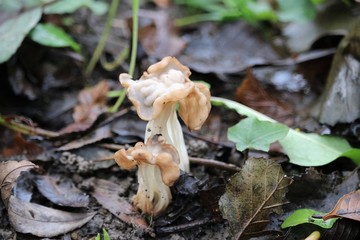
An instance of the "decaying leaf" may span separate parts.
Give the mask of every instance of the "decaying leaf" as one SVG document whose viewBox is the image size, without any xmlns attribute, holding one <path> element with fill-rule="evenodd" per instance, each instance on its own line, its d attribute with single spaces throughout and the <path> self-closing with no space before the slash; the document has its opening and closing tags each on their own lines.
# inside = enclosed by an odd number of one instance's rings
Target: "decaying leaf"
<svg viewBox="0 0 360 240">
<path fill-rule="evenodd" d="M 120 185 L 119 185 L 107 180 L 95 179 L 93 183 L 93 190 L 92 195 L 102 206 L 108 210 L 117 217 L 124 222 L 132 225 L 137 228 L 147 232 L 152 232 L 152 230 L 141 216 L 129 202 L 124 197 L 120 197 L 120 194 L 122 194 L 127 190 Z"/>
<path fill-rule="evenodd" d="M 59 177 L 47 176 L 38 176 L 35 181 L 38 189 L 41 193 L 44 196 L 52 202 L 59 205 L 63 206 L 76 207 L 87 207 L 89 203 L 89 197 L 83 193 L 78 189 L 74 186 L 70 179 L 64 181 L 60 181 Z"/>
<path fill-rule="evenodd" d="M 88 145 L 99 141 L 109 137 L 112 136 L 112 133 L 109 125 L 105 125 L 96 129 L 95 130 L 90 132 L 86 135 L 80 139 L 76 139 L 58 148 L 58 150 L 62 151 L 66 151 L 80 148 L 86 145 Z"/>
<path fill-rule="evenodd" d="M 9 143 L 8 146 L 5 146 L 1 149 L 0 154 L 1 155 L 6 159 L 10 158 L 15 159 L 12 157 L 20 157 L 23 159 L 32 159 L 42 152 L 42 148 L 37 144 L 34 142 L 28 141 L 18 132 L 16 132 L 12 131 L 12 135 L 10 139 L 8 139 Z"/>
<path fill-rule="evenodd" d="M 256 29 L 252 26 L 243 21 L 235 21 L 233 22 L 216 26 L 209 24 L 200 31 L 195 31 L 187 36 L 189 43 L 184 53 L 178 58 L 181 63 L 200 73 L 210 73 L 227 74 L 234 73 L 245 70 L 250 65 L 264 63 L 278 58 L 275 52 Z"/>
<path fill-rule="evenodd" d="M 359 223 L 360 222 L 349 219 L 339 219 L 334 225 L 331 229 L 326 229 L 321 235 L 321 239 L 332 240 L 356 240 L 360 239 L 360 232 Z"/>
<path fill-rule="evenodd" d="M 360 190 L 352 192 L 351 192 L 345 195 L 339 199 L 333 210 L 324 216 L 323 219 L 325 220 L 338 217 L 351 219 L 353 220 L 360 221 Z"/>
<path fill-rule="evenodd" d="M 17 161 L 13 161 L 1 162 L 0 165 L 0 181 L 1 197 L 5 205 L 7 206 L 11 193 L 11 191 L 16 182 L 16 179 L 21 175 L 19 174 L 23 171 L 27 171 L 38 166 L 29 161 L 26 160 L 18 162 Z"/>
<path fill-rule="evenodd" d="M 62 134 L 74 132 L 83 131 L 89 128 L 96 121 L 100 114 L 104 113 L 107 108 L 106 103 L 107 97 L 106 95 L 109 89 L 109 85 L 107 81 L 103 80 L 96 85 L 90 88 L 85 89 L 79 92 L 78 99 L 79 104 L 74 107 L 73 118 L 75 122 L 71 124 L 60 130 L 61 135 Z"/>
<path fill-rule="evenodd" d="M 256 233 L 260 233 L 269 222 L 269 213 L 275 213 L 280 214 L 282 210 L 280 207 L 286 203 L 285 195 L 287 191 L 287 186 L 291 184 L 292 180 L 285 175 L 282 170 L 280 165 L 270 160 L 252 158 L 247 160 L 242 170 L 231 178 L 226 187 L 226 192 L 219 200 L 220 209 L 224 218 L 228 220 L 231 228 L 236 239 L 245 239 L 252 236 Z"/>
<path fill-rule="evenodd" d="M 340 44 L 334 57 L 325 88 L 319 100 L 317 108 L 314 109 L 314 114 L 318 117 L 320 122 L 331 125 L 333 125 L 339 122 L 346 123 L 352 122 L 360 117 L 360 96 L 359 92 L 360 88 L 360 80 L 359 76 L 360 70 L 360 63 L 359 59 L 360 53 L 359 35 L 360 27 L 360 21 L 358 21 L 353 28 L 340 43 Z"/>
<path fill-rule="evenodd" d="M 287 125 L 291 125 L 293 122 L 293 110 L 291 106 L 280 100 L 264 88 L 254 75 L 251 70 L 247 70 L 247 73 L 245 78 L 240 85 L 236 90 L 235 96 L 235 100 L 270 117 L 274 119 Z"/>
<path fill-rule="evenodd" d="M 9 220 L 11 224 L 17 232 L 26 233 L 30 233 L 36 236 L 43 237 L 51 237 L 66 233 L 70 231 L 80 227 L 86 223 L 96 214 L 95 212 L 87 213 L 75 213 L 67 212 L 46 207 L 38 204 L 27 202 L 22 201 L 13 196 L 9 198 L 8 213 Z"/>
<path fill-rule="evenodd" d="M 179 55 L 184 48 L 186 44 L 185 40 L 178 36 L 178 29 L 175 27 L 173 22 L 167 11 L 148 11 L 142 10 L 140 13 L 140 17 L 145 18 L 151 20 L 151 24 L 141 27 L 139 31 L 139 39 L 146 53 L 150 56 L 158 58 L 162 58 L 169 55 L 174 56 Z"/>
</svg>

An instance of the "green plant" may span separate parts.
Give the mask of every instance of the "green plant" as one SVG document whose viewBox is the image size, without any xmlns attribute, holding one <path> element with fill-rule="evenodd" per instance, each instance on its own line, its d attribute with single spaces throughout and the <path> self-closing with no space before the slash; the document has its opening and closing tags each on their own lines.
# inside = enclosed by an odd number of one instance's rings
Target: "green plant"
<svg viewBox="0 0 360 240">
<path fill-rule="evenodd" d="M 231 139 L 235 141 L 239 150 L 250 147 L 261 150 L 265 149 L 254 145 L 245 145 L 239 140 L 246 138 L 248 143 L 255 142 L 261 136 L 267 136 L 272 132 L 277 132 L 278 124 L 279 124 L 288 129 L 288 133 L 284 135 L 280 134 L 271 140 L 277 139 L 288 156 L 291 163 L 303 166 L 321 166 L 329 163 L 340 157 L 347 157 L 353 160 L 356 164 L 360 164 L 360 149 L 352 148 L 346 140 L 340 137 L 320 135 L 312 133 L 305 133 L 298 130 L 292 129 L 284 125 L 279 123 L 273 125 L 268 123 L 276 123 L 276 121 L 263 114 L 241 104 L 227 99 L 216 97 L 212 97 L 212 105 L 225 106 L 236 111 L 240 114 L 250 117 L 254 117 L 258 119 L 257 126 L 257 131 L 249 131 L 238 126 L 234 128 L 230 128 L 229 133 Z"/>
<path fill-rule="evenodd" d="M 96 240 L 110 240 L 110 237 L 105 228 L 101 229 L 103 230 L 103 237 L 102 239 L 100 233 L 98 233 L 95 239 Z"/>
<path fill-rule="evenodd" d="M 323 216 L 325 213 L 310 209 L 305 208 L 303 209 L 299 209 L 295 211 L 285 219 L 285 220 L 280 227 L 285 228 L 296 226 L 298 225 L 307 223 L 316 225 L 326 229 L 332 228 L 333 224 L 337 221 L 338 218 L 332 218 L 327 220 L 323 220 L 322 217 L 316 217 L 319 216 Z"/>
<path fill-rule="evenodd" d="M 197 0 L 175 0 L 175 3 L 185 6 L 191 14 L 186 17 L 177 20 L 177 24 L 181 26 L 203 21 L 222 21 L 238 19 L 243 19 L 249 22 L 255 23 L 261 21 L 270 21 L 274 22 L 278 21 L 285 22 L 291 21 L 302 22 L 307 21 L 312 19 L 317 15 L 317 6 L 327 0 L 300 0 L 296 1 L 278 0 L 274 2 L 273 1 L 257 0 L 212 0 L 208 1 L 204 0 L 199 1 Z"/>
<path fill-rule="evenodd" d="M 101 1 L 87 0 L 80 0 L 76 1 L 68 0 L 27 0 L 21 1 L 5 0 L 0 3 L 0 11 L 15 17 L 10 17 L 0 25 L 0 48 L 4 50 L 0 52 L 0 63 L 6 62 L 8 60 L 14 55 L 26 36 L 28 36 L 34 41 L 42 45 L 53 47 L 69 47 L 78 52 L 80 51 L 80 46 L 61 28 L 51 24 L 43 24 L 39 22 L 43 14 L 61 14 L 74 12 L 82 7 L 86 7 L 96 14 L 104 14 L 107 10 L 107 4 Z"/>
</svg>

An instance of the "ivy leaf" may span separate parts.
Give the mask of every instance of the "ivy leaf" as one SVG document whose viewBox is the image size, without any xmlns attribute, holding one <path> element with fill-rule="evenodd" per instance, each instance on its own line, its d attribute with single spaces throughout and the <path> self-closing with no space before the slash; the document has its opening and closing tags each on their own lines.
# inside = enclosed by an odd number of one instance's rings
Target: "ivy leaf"
<svg viewBox="0 0 360 240">
<path fill-rule="evenodd" d="M 346 140 L 338 137 L 330 136 L 324 136 L 311 133 L 309 134 L 289 128 L 283 125 L 289 129 L 288 134 L 278 142 L 280 143 L 288 156 L 291 163 L 302 166 L 319 166 L 327 164 L 342 156 L 351 158 L 356 163 L 360 163 L 360 149 L 353 149 Z M 275 123 L 277 122 L 273 119 L 248 107 L 234 101 L 217 97 L 212 97 L 212 104 L 218 106 L 224 105 L 230 109 L 232 109 L 242 115 L 254 117 L 262 121 L 269 121 Z"/>
<path fill-rule="evenodd" d="M 33 27 L 37 24 L 41 17 L 42 13 L 41 8 L 36 8 L 25 12 L 21 14 L 14 18 L 9 19 L 0 25 L 0 63 L 7 61 L 17 50 L 25 37 Z"/>
<path fill-rule="evenodd" d="M 248 117 L 237 124 L 233 126 L 228 129 L 228 139 L 236 143 L 236 148 L 240 151 L 251 148 L 264 151 L 268 151 L 271 143 L 283 138 L 287 135 L 289 129 L 284 125 L 267 121 L 261 121 L 254 117 Z"/>
<path fill-rule="evenodd" d="M 305 209 L 299 209 L 295 211 L 285 219 L 286 220 L 282 223 L 281 228 L 286 228 L 296 226 L 302 224 L 308 223 L 316 225 L 326 229 L 332 228 L 333 224 L 336 222 L 337 218 L 330 219 L 325 221 L 322 218 L 314 217 L 316 215 L 322 216 L 326 214 L 312 209 L 308 209 L 304 208 Z"/>
<path fill-rule="evenodd" d="M 233 239 L 244 239 L 262 231 L 269 221 L 269 214 L 274 213 L 281 214 L 282 210 L 280 206 L 286 202 L 285 197 L 287 190 L 287 186 L 291 184 L 292 180 L 285 175 L 282 170 L 280 165 L 271 160 L 251 158 L 247 160 L 242 170 L 231 177 L 227 185 L 225 194 L 220 197 L 219 204 L 221 212 L 224 218 L 228 220 L 233 233 L 236 237 Z"/>
<path fill-rule="evenodd" d="M 31 31 L 30 35 L 31 39 L 36 42 L 45 46 L 56 47 L 71 47 L 74 51 L 79 52 L 80 50 L 80 46 L 62 29 L 52 24 L 39 24 Z"/>
</svg>

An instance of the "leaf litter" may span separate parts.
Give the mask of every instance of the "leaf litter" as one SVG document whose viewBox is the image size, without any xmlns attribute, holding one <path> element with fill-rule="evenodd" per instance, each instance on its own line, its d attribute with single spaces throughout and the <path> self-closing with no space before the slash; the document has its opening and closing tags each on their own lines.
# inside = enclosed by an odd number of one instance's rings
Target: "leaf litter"
<svg viewBox="0 0 360 240">
<path fill-rule="evenodd" d="M 269 216 L 271 213 L 282 214 L 281 206 L 287 203 L 285 197 L 288 187 L 292 182 L 291 178 L 287 177 L 282 170 L 280 165 L 271 160 L 251 158 L 247 160 L 241 171 L 232 177 L 226 187 L 226 191 L 219 201 L 220 207 L 223 217 L 229 221 L 235 239 L 244 239 L 261 233 L 269 222 Z"/>
<path fill-rule="evenodd" d="M 21 181 L 17 181 L 23 172 L 31 169 L 38 168 L 36 165 L 28 161 L 25 160 L 20 162 L 14 161 L 9 161 L 0 163 L 1 196 L 7 210 L 8 218 L 10 223 L 14 228 L 17 231 L 21 233 L 30 233 L 36 236 L 43 237 L 53 237 L 70 231 L 80 227 L 89 221 L 97 212 L 90 212 L 83 208 L 83 210 L 79 212 L 69 212 L 48 207 L 36 203 L 30 202 L 32 194 L 30 193 L 25 193 L 25 195 L 30 197 L 23 198 L 24 194 L 20 191 L 29 191 L 22 186 L 17 187 L 17 184 L 32 184 L 28 182 L 33 179 L 29 177 L 24 179 L 28 180 L 27 182 Z M 67 197 L 62 196 L 57 199 L 53 196 L 50 196 L 52 191 L 46 191 L 46 196 L 48 197 L 56 203 L 62 203 L 57 200 L 59 199 L 63 199 Z M 77 194 L 75 202 L 81 202 Z M 68 199 L 72 198 L 68 195 L 69 187 L 66 192 Z M 38 187 L 44 187 L 44 184 L 39 183 Z M 79 205 L 75 206 L 77 204 L 73 204 L 73 207 L 79 207 Z M 80 207 L 84 207 L 83 203 Z M 12 195 L 13 189 L 15 189 L 13 194 Z M 68 205 L 71 205 L 68 200 Z M 43 225 L 45 221 L 47 224 Z"/>
<path fill-rule="evenodd" d="M 219 183 L 209 183 L 209 185 L 205 187 L 202 185 L 209 180 L 197 181 L 199 180 L 193 181 L 192 177 L 186 176 L 184 182 L 180 182 L 174 190 L 177 194 L 177 200 L 181 203 L 175 204 L 167 216 L 165 213 L 163 220 L 162 218 L 157 219 L 158 223 L 165 219 L 167 220 L 165 225 L 158 225 L 158 229 L 154 231 L 169 233 L 175 238 L 178 237 L 180 238 L 193 239 L 199 237 L 203 239 L 214 239 L 205 234 L 219 230 L 219 226 L 221 231 L 227 227 L 226 221 L 224 222 L 218 214 L 219 209 L 217 203 L 219 197 L 223 194 L 224 186 Z M 79 145 L 62 153 L 63 161 L 59 165 L 58 155 L 54 154 L 47 161 L 54 159 L 56 160 L 49 169 L 49 176 L 52 176 L 53 172 L 63 174 L 75 181 L 78 186 L 82 184 L 82 182 L 88 178 L 90 173 L 100 178 L 109 178 L 110 175 L 115 175 L 117 180 L 122 179 L 119 181 L 114 181 L 118 187 L 123 185 L 122 177 L 127 177 L 131 180 L 133 176 L 125 173 L 112 165 L 110 160 L 108 165 L 104 164 L 104 168 L 94 168 L 92 164 L 81 166 L 74 166 L 74 165 L 87 162 L 86 160 L 90 160 L 95 159 L 102 155 L 110 156 L 112 152 L 105 152 L 103 148 L 98 148 L 99 145 L 91 144 L 98 141 L 112 143 L 113 141 L 113 135 L 109 138 L 103 138 L 90 142 L 84 141 L 84 145 Z M 191 54 L 196 50 L 193 46 L 200 43 L 196 40 L 198 39 L 202 40 L 200 42 L 204 43 L 207 37 L 211 38 L 212 34 L 221 28 L 215 27 L 210 24 L 205 24 L 200 28 L 195 28 L 203 31 L 195 31 L 185 36 L 185 37 L 190 39 L 189 43 L 192 47 L 185 50 L 189 57 L 188 59 L 191 63 L 191 68 L 200 73 L 203 74 L 207 72 L 214 72 L 221 75 L 221 78 L 229 80 L 227 77 L 221 74 L 226 74 L 231 73 L 236 75 L 240 72 L 237 71 L 243 71 L 247 66 L 252 65 L 253 61 L 246 62 L 248 59 L 245 54 L 239 54 L 249 49 L 260 49 L 260 47 L 249 47 L 238 52 L 239 56 L 235 56 L 238 51 L 235 51 L 231 44 L 243 43 L 244 41 L 237 39 L 230 43 L 225 44 L 226 50 L 230 50 L 234 53 L 227 53 L 225 58 L 220 58 L 224 55 L 217 53 L 213 55 L 217 58 L 209 58 L 213 64 L 213 59 L 217 60 L 215 66 L 206 61 L 204 62 L 200 59 L 191 58 Z M 104 226 L 109 229 L 110 236 L 119 236 L 121 231 L 127 238 L 136 237 L 140 238 L 145 236 L 133 235 L 129 234 L 130 225 L 126 225 L 114 218 L 110 217 L 106 210 L 100 208 L 101 213 L 92 219 L 87 226 L 73 232 L 72 235 L 80 234 L 78 235 L 88 237 L 92 235 L 95 236 L 98 231 Z M 205 134 L 214 141 L 208 142 L 211 148 L 205 155 L 224 161 L 229 161 L 238 165 L 244 161 L 242 153 L 234 153 L 233 145 L 226 142 L 220 142 L 220 139 L 225 139 L 224 135 L 224 131 L 214 128 L 217 136 L 213 138 L 212 133 L 212 129 Z M 230 172 L 219 171 L 208 166 L 205 167 L 200 164 L 193 167 L 193 172 L 196 177 L 201 179 L 204 175 L 219 176 L 223 180 L 231 177 Z M 121 134 L 116 133 L 118 140 L 122 144 L 129 144 L 130 142 L 136 140 L 126 137 L 133 135 L 133 128 L 125 124 L 120 131 Z M 209 50 L 222 53 L 222 50 L 218 51 L 219 49 L 217 43 L 227 37 L 230 31 L 238 30 L 238 24 L 234 24 L 228 23 L 230 27 L 227 28 L 225 35 L 219 35 L 215 34 L 217 37 L 215 44 L 208 44 L 213 48 Z M 220 126 L 229 126 L 227 121 L 230 120 L 232 126 L 238 118 L 238 116 L 232 119 L 226 114 L 222 114 L 215 116 L 218 120 L 215 125 Z M 99 127 L 97 124 L 102 115 L 97 116 L 94 114 L 96 120 L 92 123 L 84 121 L 84 126 L 87 124 L 92 126 L 90 128 L 84 127 L 80 135 L 83 136 L 89 133 L 90 129 Z M 329 174 L 329 179 L 328 177 L 330 183 L 323 183 L 322 187 L 324 188 L 320 195 L 313 194 L 312 197 L 323 197 L 325 192 L 333 190 L 333 183 L 330 179 L 334 174 Z M 121 197 L 128 198 L 134 190 L 132 186 L 134 184 L 129 185 L 125 184 L 127 191 L 118 193 L 115 189 L 114 192 Z M 300 169 L 304 171 L 304 168 L 296 166 L 296 167 L 283 162 L 282 165 L 287 172 L 293 173 Z M 55 118 L 57 125 L 50 124 L 51 127 L 57 126 L 55 129 L 60 126 L 64 127 L 64 122 L 69 123 L 68 119 L 65 121 L 58 113 Z M 219 79 L 213 77 L 213 75 L 202 76 L 211 83 L 212 88 L 215 92 L 217 91 L 215 82 Z M 68 140 L 66 137 L 61 139 L 61 143 L 60 145 L 57 138 L 54 142 L 55 147 L 62 146 L 64 142 L 67 144 Z M 338 165 L 331 165 L 330 170 L 342 171 L 345 167 Z M 208 49 L 206 44 L 202 44 L 199 49 L 204 55 Z M 81 141 L 78 134 L 71 135 L 68 139 Z M 149 58 L 144 57 L 143 61 L 139 61 L 140 65 L 149 60 L 153 61 L 152 56 L 148 56 Z M 50 73 L 51 76 L 43 79 L 44 83 L 44 89 L 49 80 L 54 76 Z M 252 38 L 251 33 L 248 37 L 243 31 L 236 35 L 245 35 L 246 40 Z M 120 44 L 116 44 L 110 43 L 111 46 L 115 46 L 122 45 L 122 39 L 116 39 L 116 42 L 120 42 Z M 215 222 L 223 224 L 225 225 L 210 225 L 205 229 L 206 224 L 213 223 Z M 81 151 L 89 153 L 84 158 L 82 154 L 77 154 Z M 114 82 L 117 82 L 117 73 L 112 76 Z M 359 181 L 353 176 L 350 180 L 354 183 Z M 197 33 L 200 35 L 205 33 L 204 37 L 200 38 L 196 38 Z M 195 135 L 188 134 L 187 138 L 191 140 Z M 41 124 L 49 124 L 46 120 L 42 119 Z M 322 207 L 326 206 L 329 207 L 329 203 L 322 203 Z M 49 167 L 50 162 L 40 164 Z M 35 118 L 41 118 L 41 114 L 35 115 Z M 128 115 L 124 118 L 119 121 L 128 120 Z M 45 88 L 49 90 L 54 90 L 54 84 L 51 88 Z M 72 78 L 72 80 L 79 82 L 77 78 Z M 47 205 L 54 206 L 46 200 Z M 228 95 L 233 93 L 234 87 L 231 92 L 227 93 Z M 26 108 L 24 103 L 20 108 Z M 184 190 L 184 185 L 187 186 L 187 191 Z M 262 43 L 257 46 L 263 46 L 266 44 Z M 149 51 L 148 54 L 154 54 L 154 52 Z M 94 209 L 94 205 L 91 205 L 90 209 Z M 95 205 L 95 209 L 99 208 L 99 205 Z M 158 26 L 156 26 L 156 31 L 159 31 Z M 154 43 L 152 39 L 149 39 L 152 44 Z M 308 204 L 313 199 L 308 199 Z M 244 65 L 241 60 L 241 59 L 245 60 Z M 237 75 L 236 77 L 237 81 L 240 79 Z M 226 85 L 222 81 L 220 85 Z M 324 171 L 330 171 L 326 167 Z M 259 63 L 265 62 L 260 59 Z M 225 234 L 223 236 L 231 238 Z M 126 63 L 123 67 L 127 68 Z M 52 94 L 54 91 L 48 91 Z M 196 150 L 194 155 L 197 156 Z M 130 205 L 124 204 L 125 207 Z M 119 22 L 115 23 L 119 26 Z M 111 192 L 114 188 L 110 188 Z M 179 232 L 179 235 L 174 234 Z M 92 192 L 88 190 L 87 193 Z M 110 130 L 114 133 L 113 129 Z M 339 166 L 337 168 L 333 166 Z M 289 187 L 291 190 L 292 186 Z M 137 137 L 141 135 L 136 135 Z"/>
</svg>

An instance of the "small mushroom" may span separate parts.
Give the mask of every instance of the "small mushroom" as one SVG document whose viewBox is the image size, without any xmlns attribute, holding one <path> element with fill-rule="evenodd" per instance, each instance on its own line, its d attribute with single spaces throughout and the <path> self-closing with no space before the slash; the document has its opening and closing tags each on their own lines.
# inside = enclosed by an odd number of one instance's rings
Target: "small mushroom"
<svg viewBox="0 0 360 240">
<path fill-rule="evenodd" d="M 156 135 L 147 140 L 146 144 L 139 142 L 133 147 L 129 148 L 128 150 L 122 149 L 116 152 L 114 156 L 115 160 L 120 167 L 128 170 L 138 166 L 138 179 L 139 187 L 137 193 L 133 198 L 133 202 L 136 208 L 140 209 L 144 213 L 150 214 L 154 216 L 158 214 L 168 206 L 172 199 L 170 188 L 180 176 L 179 161 L 179 156 L 176 149 L 171 145 L 165 143 L 165 139 L 160 135 Z"/>
<path fill-rule="evenodd" d="M 167 143 L 171 144 L 178 150 L 180 157 L 180 168 L 185 171 L 189 172 L 189 161 L 181 126 L 177 117 L 176 107 L 179 103 L 179 115 L 190 130 L 199 130 L 207 118 L 211 108 L 210 99 L 210 91 L 206 86 L 200 83 L 194 83 L 189 78 L 191 73 L 188 67 L 184 66 L 175 57 L 165 57 L 159 62 L 149 67 L 139 80 L 132 80 L 130 75 L 124 73 L 120 75 L 120 82 L 127 90 L 128 97 L 135 107 L 140 118 L 144 120 L 149 121 L 146 128 L 145 139 L 147 139 L 151 136 L 157 134 L 161 134 L 165 139 Z"/>
</svg>

